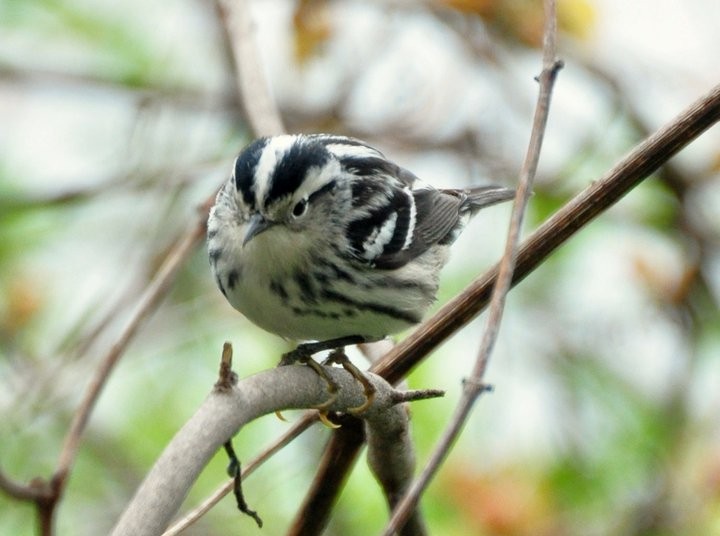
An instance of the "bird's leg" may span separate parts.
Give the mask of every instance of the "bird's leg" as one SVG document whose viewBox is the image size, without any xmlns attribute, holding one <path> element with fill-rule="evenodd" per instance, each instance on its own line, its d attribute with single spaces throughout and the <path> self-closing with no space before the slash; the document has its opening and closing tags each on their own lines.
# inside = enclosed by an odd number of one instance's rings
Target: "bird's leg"
<svg viewBox="0 0 720 536">
<path fill-rule="evenodd" d="M 360 415 L 370 407 L 374 400 L 376 390 L 374 386 L 363 373 L 363 372 L 352 363 L 345 353 L 343 348 L 335 348 L 328 357 L 324 364 L 330 364 L 335 363 L 339 364 L 348 372 L 363 386 L 363 390 L 366 400 L 362 405 L 347 409 L 349 414 Z"/>
<path fill-rule="evenodd" d="M 232 445 L 232 440 L 230 439 L 223 445 L 230 461 L 227 469 L 228 475 L 233 478 L 233 490 L 236 500 L 238 508 L 241 512 L 253 518 L 256 522 L 259 528 L 262 528 L 263 522 L 257 513 L 249 508 L 244 498 L 242 490 L 241 473 L 241 465 Z"/>
<path fill-rule="evenodd" d="M 323 341 L 302 343 L 297 346 L 295 350 L 284 353 L 278 366 L 284 366 L 298 362 L 307 363 L 308 358 L 320 352 L 327 350 L 332 350 L 349 345 L 359 344 L 364 342 L 368 342 L 366 338 L 362 336 L 347 336 Z"/>
<path fill-rule="evenodd" d="M 284 366 L 296 363 L 306 364 L 308 366 L 327 383 L 329 393 L 331 395 L 329 399 L 316 407 L 320 413 L 320 419 L 325 425 L 334 428 L 338 427 L 327 418 L 328 413 L 327 409 L 333 404 L 336 398 L 338 389 L 336 382 L 332 379 L 323 366 L 312 359 L 312 355 L 326 350 L 333 349 L 347 345 L 366 342 L 366 338 L 361 336 L 347 336 L 325 341 L 312 342 L 299 344 L 295 349 L 282 355 L 279 366 Z M 278 415 L 280 419 L 283 416 Z"/>
</svg>

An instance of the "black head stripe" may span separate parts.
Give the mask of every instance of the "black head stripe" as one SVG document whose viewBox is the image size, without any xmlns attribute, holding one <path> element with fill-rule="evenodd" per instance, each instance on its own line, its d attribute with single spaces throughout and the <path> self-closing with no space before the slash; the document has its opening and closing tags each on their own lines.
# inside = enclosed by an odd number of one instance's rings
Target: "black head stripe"
<svg viewBox="0 0 720 536">
<path fill-rule="evenodd" d="M 325 147 L 321 144 L 311 140 L 298 139 L 280 159 L 272 174 L 270 188 L 265 200 L 266 205 L 278 199 L 294 193 L 302 183 L 309 169 L 315 167 L 321 167 L 329 161 L 331 156 Z"/>
<path fill-rule="evenodd" d="M 400 168 L 395 164 L 383 158 L 379 157 L 357 156 L 352 155 L 342 157 L 339 159 L 342 166 L 350 172 L 359 176 L 370 176 L 385 175 L 395 177 L 398 175 Z"/>
<path fill-rule="evenodd" d="M 265 146 L 268 142 L 268 138 L 261 138 L 254 141 L 243 150 L 235 161 L 235 168 L 234 172 L 236 189 L 242 196 L 245 203 L 250 206 L 255 206 L 255 197 L 254 178 L 260 157 Z"/>
<path fill-rule="evenodd" d="M 331 180 L 331 181 L 322 186 L 322 187 L 311 194 L 308 199 L 308 202 L 311 203 L 325 194 L 332 191 L 336 188 L 337 184 L 336 180 Z"/>
</svg>

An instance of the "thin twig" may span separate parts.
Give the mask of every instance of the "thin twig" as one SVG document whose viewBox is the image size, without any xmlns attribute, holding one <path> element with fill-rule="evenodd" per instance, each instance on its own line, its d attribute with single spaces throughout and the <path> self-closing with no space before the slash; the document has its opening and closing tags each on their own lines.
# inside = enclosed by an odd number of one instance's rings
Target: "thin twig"
<svg viewBox="0 0 720 536">
<path fill-rule="evenodd" d="M 231 343 L 226 341 L 223 346 L 219 371 L 219 378 L 215 385 L 215 389 L 221 391 L 227 391 L 231 389 L 233 385 L 235 385 L 237 381 L 237 375 L 232 369 L 233 349 Z"/>
<path fill-rule="evenodd" d="M 556 11 L 555 0 L 545 0 L 546 15 L 545 44 L 542 73 L 539 78 L 539 92 L 527 154 L 521 170 L 519 183 L 511 216 L 505 251 L 500 264 L 497 281 L 492 294 L 488 320 L 474 368 L 467 388 L 482 392 L 481 385 L 473 385 L 481 382 L 500 327 L 506 296 L 510 288 L 516 261 L 521 229 L 528 202 L 532 193 L 532 186 L 536 173 L 548 117 L 552 91 L 558 72 L 563 66 L 562 62 L 556 59 Z"/>
<path fill-rule="evenodd" d="M 413 482 L 396 507 L 383 534 L 389 536 L 398 531 L 412 515 L 422 494 L 442 464 L 458 437 L 478 397 L 486 390 L 483 381 L 488 362 L 498 335 L 506 298 L 511 285 L 516 260 L 521 229 L 538 164 L 549 111 L 552 89 L 562 62 L 556 59 L 556 11 L 555 0 L 545 0 L 545 23 L 543 69 L 539 79 L 540 87 L 527 154 L 522 167 L 509 227 L 505 251 L 500 263 L 497 279 L 492 294 L 488 318 L 471 376 L 464 383 L 463 393 L 451 420 L 434 449 L 426 466 L 418 478 Z"/>
<path fill-rule="evenodd" d="M 76 456 L 81 436 L 85 428 L 91 412 L 112 370 L 140 328 L 156 308 L 169 289 L 177 273 L 204 235 L 205 223 L 204 218 L 179 239 L 171 250 L 157 273 L 143 293 L 135 312 L 115 344 L 110 349 L 103 359 L 86 391 L 82 401 L 75 413 L 64 442 L 53 479 L 54 488 L 59 496 L 62 492 L 68 474 Z"/>
<path fill-rule="evenodd" d="M 302 415 L 300 419 L 255 458 L 243 466 L 242 477 L 244 480 L 276 453 L 290 443 L 318 420 L 318 411 L 310 410 Z M 181 519 L 177 521 L 164 532 L 162 536 L 175 536 L 179 534 L 198 520 L 233 489 L 233 478 L 217 488 L 213 493 L 194 509 L 185 514 Z"/>
<path fill-rule="evenodd" d="M 40 500 L 47 499 L 47 490 L 42 486 L 33 485 L 32 483 L 26 485 L 15 481 L 3 472 L 5 471 L 0 470 L 0 490 L 4 491 L 9 496 L 15 499 L 36 502 Z"/>
</svg>

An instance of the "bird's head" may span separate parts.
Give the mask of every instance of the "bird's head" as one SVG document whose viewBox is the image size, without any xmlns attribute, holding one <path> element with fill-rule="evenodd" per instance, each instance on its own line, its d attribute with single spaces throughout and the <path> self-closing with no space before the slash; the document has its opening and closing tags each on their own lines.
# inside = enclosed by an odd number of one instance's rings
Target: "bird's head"
<svg viewBox="0 0 720 536">
<path fill-rule="evenodd" d="M 326 145 L 308 136 L 285 135 L 258 139 L 242 151 L 235 161 L 232 180 L 235 189 L 237 206 L 245 223 L 243 241 L 245 246 L 265 234 L 265 239 L 272 237 L 275 242 L 290 247 L 296 246 L 305 241 L 317 244 L 317 240 L 331 231 L 342 197 L 338 195 L 338 181 L 342 175 L 342 169 L 339 161 Z"/>
</svg>

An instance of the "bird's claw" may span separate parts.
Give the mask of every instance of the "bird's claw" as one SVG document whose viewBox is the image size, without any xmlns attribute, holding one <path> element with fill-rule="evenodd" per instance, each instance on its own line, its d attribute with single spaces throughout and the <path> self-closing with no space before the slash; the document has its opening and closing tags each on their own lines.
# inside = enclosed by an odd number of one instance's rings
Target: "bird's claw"
<svg viewBox="0 0 720 536">
<path fill-rule="evenodd" d="M 322 365 L 311 358 L 313 354 L 323 350 L 329 349 L 328 344 L 333 342 L 340 343 L 353 343 L 362 342 L 361 337 L 346 337 L 346 338 L 323 342 L 302 344 L 293 350 L 282 355 L 279 366 L 285 366 L 296 363 L 301 363 L 307 365 L 320 377 L 326 382 L 328 391 L 330 395 L 329 399 L 315 407 L 320 413 L 320 421 L 331 429 L 339 427 L 328 419 L 328 410 L 334 403 L 337 397 L 338 385 L 328 373 L 323 365 L 339 364 L 357 380 L 362 386 L 366 401 L 359 406 L 348 408 L 347 412 L 354 415 L 359 415 L 365 412 L 373 403 L 375 396 L 375 387 L 363 373 L 347 357 L 342 346 L 334 348 Z M 275 412 L 279 419 L 285 420 L 280 413 Z"/>
<path fill-rule="evenodd" d="M 371 406 L 374 401 L 376 389 L 363 372 L 353 364 L 347 356 L 342 348 L 339 348 L 330 353 L 325 363 L 330 364 L 335 363 L 339 364 L 349 373 L 362 385 L 364 394 L 366 399 L 361 405 L 354 407 L 348 408 L 347 412 L 353 415 L 360 415 L 366 411 Z"/>
</svg>

